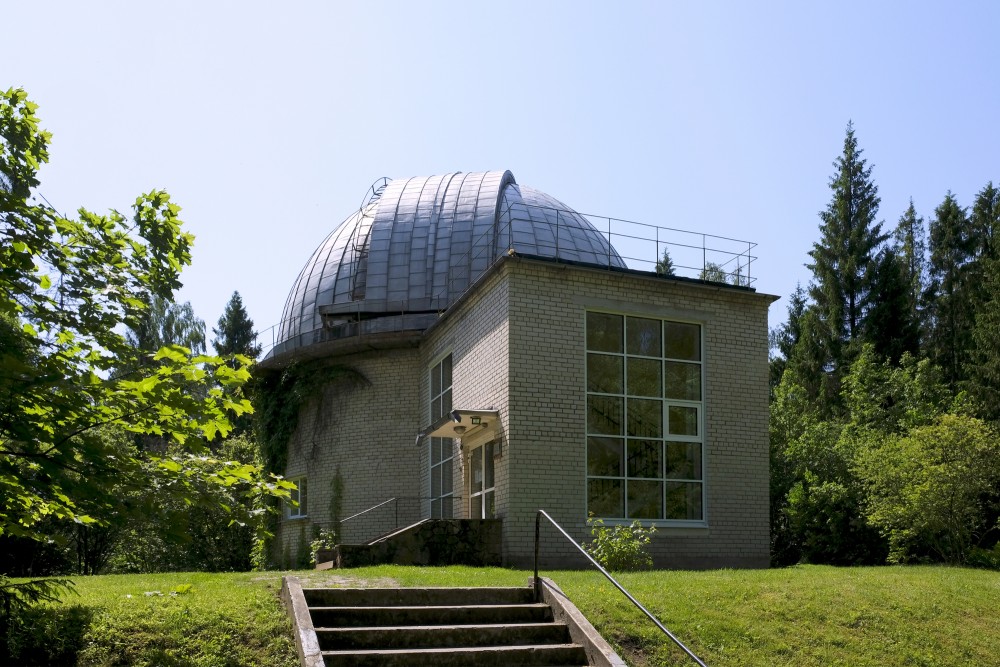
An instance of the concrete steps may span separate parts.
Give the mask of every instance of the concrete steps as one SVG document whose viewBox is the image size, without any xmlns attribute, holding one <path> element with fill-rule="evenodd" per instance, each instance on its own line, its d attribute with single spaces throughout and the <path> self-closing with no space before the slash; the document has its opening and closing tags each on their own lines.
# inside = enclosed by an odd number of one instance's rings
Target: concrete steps
<svg viewBox="0 0 1000 667">
<path fill-rule="evenodd" d="M 420 588 L 398 589 L 307 589 L 302 589 L 324 664 L 328 666 L 349 666 L 474 665 L 493 666 L 508 665 L 545 666 L 590 664 L 583 646 L 572 641 L 567 624 L 555 622 L 549 604 L 534 602 L 531 588 Z"/>
</svg>

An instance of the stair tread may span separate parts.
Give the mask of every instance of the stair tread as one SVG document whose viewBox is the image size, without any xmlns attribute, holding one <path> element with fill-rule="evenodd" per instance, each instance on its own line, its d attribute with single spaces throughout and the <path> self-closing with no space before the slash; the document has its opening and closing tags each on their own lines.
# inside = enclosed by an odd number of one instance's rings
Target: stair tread
<svg viewBox="0 0 1000 667">
<path fill-rule="evenodd" d="M 463 624 L 441 625 L 412 625 L 390 626 L 367 626 L 347 627 L 335 626 L 314 628 L 316 632 L 339 632 L 348 633 L 370 631 L 391 631 L 395 630 L 416 631 L 440 631 L 452 629 L 459 629 L 472 630 L 477 629 L 506 628 L 528 629 L 532 628 L 567 627 L 565 623 L 553 622 L 535 622 L 515 623 Z"/>
<path fill-rule="evenodd" d="M 530 609 L 549 608 L 546 603 L 523 603 L 521 604 L 494 604 L 472 605 L 409 605 L 345 606 L 334 605 L 330 606 L 309 606 L 310 612 L 316 611 L 339 610 L 343 611 L 368 610 L 410 610 L 417 609 L 440 610 L 450 609 L 459 610 L 484 609 Z"/>
<path fill-rule="evenodd" d="M 326 650 L 322 651 L 323 656 L 356 655 L 412 654 L 410 653 L 431 654 L 473 652 L 477 653 L 490 652 L 498 652 L 524 650 L 532 650 L 544 652 L 552 652 L 566 650 L 584 649 L 582 645 L 574 643 L 567 644 L 537 644 L 467 647 L 455 648 L 451 647 L 435 648 L 372 649 L 356 650 Z"/>
</svg>

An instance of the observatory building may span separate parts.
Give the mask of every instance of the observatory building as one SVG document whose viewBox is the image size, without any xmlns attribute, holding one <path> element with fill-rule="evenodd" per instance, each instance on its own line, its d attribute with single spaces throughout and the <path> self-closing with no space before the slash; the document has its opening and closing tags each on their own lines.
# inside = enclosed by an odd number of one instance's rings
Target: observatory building
<svg viewBox="0 0 1000 667">
<path fill-rule="evenodd" d="M 387 180 L 375 184 L 361 205 L 318 246 L 292 286 L 272 346 L 259 367 L 264 374 L 308 368 L 316 396 L 304 403 L 287 448 L 286 476 L 299 484 L 298 507 L 287 506 L 277 535 L 287 554 L 306 547 L 317 528 L 340 527 L 342 543 L 357 544 L 428 519 L 483 520 L 496 532 L 496 561 L 515 566 L 532 562 L 536 510 L 544 509 L 580 543 L 589 537 L 588 515 L 612 524 L 637 520 L 658 526 L 650 548 L 658 567 L 767 567 L 769 559 L 767 310 L 774 297 L 755 292 L 749 281 L 750 247 L 726 261 L 699 265 L 701 278 L 676 275 L 655 266 L 664 246 L 660 231 L 616 234 L 615 221 L 595 222 L 541 191 L 517 183 L 509 170 Z M 554 537 L 543 546 L 543 561 L 567 564 L 573 547 Z M 701 260 L 711 250 L 699 231 Z"/>
</svg>

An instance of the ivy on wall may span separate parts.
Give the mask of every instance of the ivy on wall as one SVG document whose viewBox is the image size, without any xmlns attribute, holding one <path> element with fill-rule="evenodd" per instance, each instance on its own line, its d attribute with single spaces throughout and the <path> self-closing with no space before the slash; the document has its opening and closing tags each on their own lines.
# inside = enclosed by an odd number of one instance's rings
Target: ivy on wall
<svg viewBox="0 0 1000 667">
<path fill-rule="evenodd" d="M 327 360 L 314 360 L 293 363 L 283 369 L 274 371 L 259 370 L 254 380 L 253 395 L 255 429 L 265 471 L 284 476 L 288 458 L 288 446 L 296 430 L 302 410 L 335 388 L 348 389 L 371 386 L 370 381 L 360 372 L 348 366 L 331 363 Z M 281 515 L 279 503 L 274 502 L 267 516 L 265 529 L 255 548 L 254 565 L 260 570 L 280 564 L 274 562 L 275 552 L 272 540 L 279 524 Z M 281 566 L 291 565 L 291 558 L 283 557 Z"/>
</svg>

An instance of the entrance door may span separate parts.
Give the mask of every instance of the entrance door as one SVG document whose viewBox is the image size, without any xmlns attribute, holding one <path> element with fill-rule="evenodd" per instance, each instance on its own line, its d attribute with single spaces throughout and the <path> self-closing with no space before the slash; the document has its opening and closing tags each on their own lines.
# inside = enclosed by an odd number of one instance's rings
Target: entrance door
<svg viewBox="0 0 1000 667">
<path fill-rule="evenodd" d="M 470 502 L 469 515 L 471 519 L 495 518 L 494 441 L 471 450 L 469 467 L 470 473 L 470 487 L 469 494 Z"/>
</svg>

